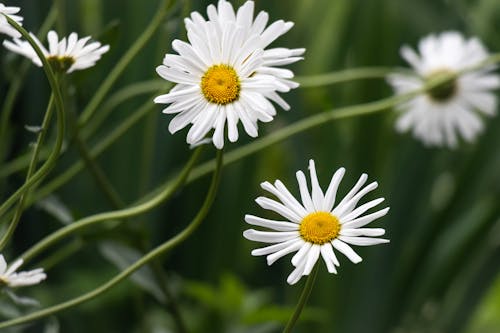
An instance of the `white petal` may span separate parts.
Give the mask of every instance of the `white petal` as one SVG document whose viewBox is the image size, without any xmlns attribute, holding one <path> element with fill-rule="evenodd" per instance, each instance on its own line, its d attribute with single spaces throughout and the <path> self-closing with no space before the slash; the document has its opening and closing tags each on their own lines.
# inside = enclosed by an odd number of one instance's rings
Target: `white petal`
<svg viewBox="0 0 500 333">
<path fill-rule="evenodd" d="M 345 255 L 349 260 L 355 264 L 356 264 L 362 261 L 362 259 L 350 246 L 343 242 L 338 239 L 333 239 L 332 244 L 337 250 Z"/>
<path fill-rule="evenodd" d="M 352 220 L 348 222 L 346 222 L 342 224 L 342 228 L 353 228 L 351 229 L 358 228 L 364 226 L 381 217 L 386 215 L 390 208 L 388 207 L 373 213 Z"/>
<path fill-rule="evenodd" d="M 265 247 L 252 250 L 251 254 L 254 256 L 268 255 L 269 254 L 281 251 L 281 250 L 289 247 L 289 246 L 298 242 L 300 243 L 303 242 L 301 238 L 297 238 L 295 239 L 291 239 L 287 241 L 270 245 Z"/>
<path fill-rule="evenodd" d="M 257 204 L 259 204 L 262 208 L 274 211 L 275 212 L 286 218 L 290 221 L 293 222 L 298 223 L 301 221 L 301 217 L 299 216 L 293 211 L 289 208 L 284 205 L 273 200 L 265 197 L 260 197 L 256 199 Z"/>
<path fill-rule="evenodd" d="M 312 243 L 306 242 L 304 242 L 301 247 L 299 251 L 292 257 L 291 261 L 292 265 L 297 266 L 301 263 L 308 254 L 312 246 Z"/>
<path fill-rule="evenodd" d="M 312 201 L 316 211 L 321 211 L 324 205 L 324 195 L 319 183 L 316 172 L 315 165 L 313 159 L 309 160 L 309 166 L 310 176 L 312 187 Z"/>
<path fill-rule="evenodd" d="M 269 255 L 266 257 L 267 263 L 268 265 L 272 265 L 275 261 L 288 254 L 296 251 L 301 247 L 303 243 L 302 239 L 299 238 L 292 241 L 294 242 L 292 243 L 286 247 L 274 253 Z"/>
<path fill-rule="evenodd" d="M 302 171 L 297 171 L 296 176 L 299 186 L 301 197 L 302 203 L 305 208 L 308 212 L 314 212 L 315 208 L 308 190 L 307 185 L 306 177 Z"/>
<path fill-rule="evenodd" d="M 248 214 L 244 216 L 246 222 L 252 225 L 260 226 L 272 229 L 278 231 L 296 231 L 299 229 L 297 224 L 286 221 L 279 221 L 271 220 L 251 215 Z"/>
<path fill-rule="evenodd" d="M 260 231 L 252 229 L 244 230 L 243 236 L 249 240 L 261 242 L 266 243 L 275 243 L 287 241 L 298 237 L 298 232 L 278 232 Z"/>
<path fill-rule="evenodd" d="M 377 237 L 381 236 L 385 234 L 385 230 L 381 228 L 363 228 L 351 229 L 345 228 L 343 227 L 340 232 L 341 237 L 342 236 L 348 236 L 355 237 L 362 236 Z"/>
<path fill-rule="evenodd" d="M 361 237 L 340 236 L 337 238 L 345 242 L 353 245 L 362 246 L 368 246 L 386 243 L 389 243 L 389 240 L 385 239 L 378 238 L 362 237 Z"/>
<path fill-rule="evenodd" d="M 338 188 L 339 185 L 345 173 L 345 168 L 339 168 L 334 174 L 332 177 L 329 185 L 325 195 L 324 204 L 322 208 L 323 211 L 331 211 L 335 203 L 336 195 Z"/>
<path fill-rule="evenodd" d="M 320 254 L 321 246 L 317 244 L 314 244 L 311 248 L 308 254 L 306 262 L 304 269 L 303 275 L 309 275 L 311 272 L 318 259 Z"/>
</svg>

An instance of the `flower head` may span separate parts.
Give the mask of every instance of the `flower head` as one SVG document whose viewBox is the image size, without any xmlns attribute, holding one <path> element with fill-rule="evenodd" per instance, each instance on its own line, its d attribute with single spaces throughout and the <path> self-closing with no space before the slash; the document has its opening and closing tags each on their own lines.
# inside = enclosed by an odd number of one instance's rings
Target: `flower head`
<svg viewBox="0 0 500 333">
<path fill-rule="evenodd" d="M 6 34 L 14 38 L 18 38 L 22 35 L 7 22 L 6 15 L 21 25 L 23 20 L 22 16 L 14 15 L 20 11 L 20 7 L 8 7 L 1 3 L 0 4 L 0 33 Z"/>
<path fill-rule="evenodd" d="M 90 36 L 79 39 L 77 33 L 71 33 L 68 38 L 62 38 L 60 41 L 55 31 L 50 31 L 47 37 L 49 45 L 48 50 L 43 46 L 36 36 L 31 33 L 29 34 L 34 40 L 42 51 L 48 61 L 56 71 L 70 73 L 76 70 L 82 70 L 94 66 L 97 60 L 101 58 L 102 54 L 106 53 L 109 49 L 109 45 L 101 46 L 100 42 L 94 42 L 87 44 L 91 37 Z M 6 48 L 14 52 L 22 55 L 32 60 L 35 65 L 41 67 L 42 63 L 32 46 L 26 41 L 14 38 L 14 42 L 4 41 L 3 43 Z"/>
<path fill-rule="evenodd" d="M 483 124 L 479 113 L 488 116 L 492 116 L 496 114 L 497 100 L 492 91 L 500 86 L 500 76 L 489 73 L 494 67 L 490 67 L 469 71 L 459 75 L 461 71 L 478 65 L 488 57 L 488 52 L 478 38 L 465 39 L 459 32 L 445 32 L 438 35 L 430 35 L 422 39 L 419 44 L 419 54 L 406 45 L 401 48 L 401 55 L 415 70 L 415 75 L 390 74 L 388 81 L 399 95 L 421 88 L 426 82 L 446 75 L 450 76 L 457 75 L 452 81 L 438 86 L 426 93 L 399 106 L 403 112 L 396 124 L 396 129 L 401 132 L 412 130 L 414 136 L 429 146 L 446 146 L 453 148 L 457 146 L 459 136 L 471 143 L 483 129 Z"/>
<path fill-rule="evenodd" d="M 42 268 L 35 269 L 30 271 L 16 273 L 15 271 L 22 265 L 23 261 L 22 259 L 15 261 L 9 268 L 3 256 L 0 253 L 0 286 L 16 287 L 32 285 L 37 284 L 46 278 L 46 274 L 44 272 Z"/>
<path fill-rule="evenodd" d="M 284 217 L 286 221 L 271 220 L 251 215 L 245 215 L 245 221 L 249 224 L 267 228 L 275 231 L 261 231 L 252 229 L 246 230 L 243 234 L 246 239 L 261 242 L 274 244 L 262 248 L 254 249 L 251 254 L 255 256 L 267 255 L 267 262 L 269 266 L 280 258 L 292 252 L 297 252 L 290 261 L 295 268 L 288 277 L 287 282 L 292 285 L 299 281 L 302 276 L 309 274 L 321 255 L 330 273 L 337 273 L 336 268 L 340 264 L 334 252 L 334 248 L 342 253 L 353 263 L 360 263 L 362 259 L 349 245 L 366 246 L 386 243 L 390 240 L 375 237 L 384 235 L 385 230 L 380 228 L 361 228 L 374 220 L 383 216 L 389 211 L 388 207 L 363 216 L 366 211 L 380 204 L 385 199 L 379 198 L 368 202 L 356 208 L 360 199 L 378 186 L 375 181 L 362 188 L 367 179 L 367 175 L 363 174 L 354 186 L 343 199 L 335 205 L 337 190 L 345 172 L 344 168 L 338 169 L 334 174 L 326 192 L 322 192 L 316 173 L 314 161 L 310 159 L 309 166 L 312 191 L 309 191 L 305 175 L 301 170 L 296 173 L 300 191 L 301 203 L 294 197 L 280 180 L 275 180 L 274 185 L 268 182 L 261 183 L 261 187 L 278 198 L 280 202 L 264 197 L 260 197 L 255 200 L 261 207 L 275 212 Z"/>
<path fill-rule="evenodd" d="M 211 138 L 217 148 L 223 148 L 226 123 L 229 142 L 235 142 L 238 138 L 238 123 L 241 121 L 246 132 L 253 137 L 258 136 L 258 121 L 270 122 L 276 114 L 276 110 L 271 101 L 288 111 L 289 105 L 277 94 L 295 88 L 299 85 L 292 81 L 293 71 L 277 67 L 293 63 L 301 59 L 304 49 L 295 49 L 279 48 L 266 49 L 275 39 L 284 34 L 293 26 L 293 22 L 277 21 L 266 28 L 268 17 L 267 12 L 261 12 L 253 19 L 254 1 L 248 1 L 235 12 L 231 4 L 224 0 L 220 0 L 217 8 L 210 4 L 207 9 L 208 21 L 199 12 L 193 12 L 185 21 L 189 43 L 178 40 L 173 40 L 172 47 L 179 54 L 166 54 L 161 65 L 157 67 L 157 73 L 163 78 L 177 84 L 168 93 L 155 98 L 155 103 L 170 104 L 163 112 L 169 114 L 177 114 L 169 124 L 169 132 L 174 133 L 192 124 L 187 136 L 187 143 L 196 144 L 202 141 L 212 129 Z"/>
</svg>

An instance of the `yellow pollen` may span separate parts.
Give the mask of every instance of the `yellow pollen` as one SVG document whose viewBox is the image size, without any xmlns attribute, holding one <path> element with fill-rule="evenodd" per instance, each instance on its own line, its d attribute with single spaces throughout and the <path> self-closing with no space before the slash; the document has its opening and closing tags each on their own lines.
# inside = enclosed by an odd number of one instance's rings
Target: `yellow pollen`
<svg viewBox="0 0 500 333">
<path fill-rule="evenodd" d="M 240 88 L 240 83 L 239 78 L 235 70 L 230 66 L 221 64 L 219 65 L 215 65 L 211 67 L 206 71 L 201 80 L 201 89 L 203 94 L 208 101 L 212 103 L 223 105 L 233 102 L 239 98 Z"/>
<path fill-rule="evenodd" d="M 340 225 L 339 221 L 337 217 L 327 212 L 319 211 L 321 212 L 315 212 L 308 215 L 301 221 L 299 229 L 300 234 L 303 239 L 308 242 L 321 245 L 329 242 L 334 239 L 339 235 L 340 229 Z"/>
</svg>

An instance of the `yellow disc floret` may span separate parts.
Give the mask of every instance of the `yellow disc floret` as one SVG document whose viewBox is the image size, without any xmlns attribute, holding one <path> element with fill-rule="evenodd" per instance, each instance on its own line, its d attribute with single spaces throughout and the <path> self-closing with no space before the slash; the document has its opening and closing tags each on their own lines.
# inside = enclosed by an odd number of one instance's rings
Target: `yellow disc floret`
<svg viewBox="0 0 500 333">
<path fill-rule="evenodd" d="M 315 212 L 308 215 L 301 221 L 299 229 L 300 234 L 303 239 L 308 242 L 321 245 L 329 242 L 334 239 L 339 235 L 340 229 L 340 225 L 339 221 L 337 217 L 328 212 Z"/>
<path fill-rule="evenodd" d="M 201 80 L 201 89 L 204 96 L 209 102 L 222 105 L 230 103 L 238 99 L 240 92 L 240 83 L 239 78 L 235 70 L 230 66 L 222 64 L 218 65 L 215 65 L 211 67 L 206 71 Z"/>
<path fill-rule="evenodd" d="M 73 57 L 65 56 L 49 56 L 48 58 L 47 56 L 47 60 L 52 67 L 54 71 L 59 72 L 65 73 L 75 62 L 75 60 Z"/>
</svg>

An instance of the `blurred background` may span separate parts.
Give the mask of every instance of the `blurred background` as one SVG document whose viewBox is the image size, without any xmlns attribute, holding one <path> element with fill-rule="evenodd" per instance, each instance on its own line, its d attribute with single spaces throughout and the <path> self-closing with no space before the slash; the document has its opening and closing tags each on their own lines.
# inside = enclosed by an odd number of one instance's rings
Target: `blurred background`
<svg viewBox="0 0 500 333">
<path fill-rule="evenodd" d="M 475 144 L 461 144 L 459 150 L 429 149 L 408 135 L 399 135 L 393 129 L 395 113 L 390 110 L 374 115 L 331 122 L 295 136 L 225 167 L 218 195 L 210 214 L 196 233 L 175 250 L 99 298 L 65 312 L 7 332 L 179 332 L 179 327 L 187 326 L 186 332 L 280 332 L 295 306 L 304 282 L 289 287 L 285 279 L 292 269 L 289 256 L 268 267 L 264 258 L 250 256 L 250 251 L 259 245 L 242 238 L 245 213 L 268 216 L 253 200 L 264 193 L 259 186 L 261 181 L 281 179 L 293 193 L 298 193 L 294 172 L 306 169 L 309 157 L 315 159 L 321 184 L 326 184 L 338 166 L 348 169 L 339 191 L 344 195 L 364 171 L 380 185 L 371 198 L 385 197 L 391 213 L 372 225 L 385 228 L 391 244 L 355 250 L 365 259 L 355 266 L 342 256 L 338 275 L 328 274 L 322 262 L 314 289 L 296 332 L 441 332 L 492 333 L 500 331 L 500 117 L 486 120 L 486 129 Z M 415 46 L 420 38 L 430 33 L 456 29 L 468 36 L 478 36 L 492 52 L 500 52 L 500 2 L 496 0 L 374 0 L 370 1 L 352 0 L 256 0 L 256 9 L 270 12 L 270 20 L 284 19 L 295 22 L 294 28 L 272 45 L 292 48 L 307 47 L 305 60 L 291 66 L 298 77 L 364 66 L 406 66 L 398 54 L 401 44 Z M 172 116 L 161 114 L 161 106 L 153 105 L 152 98 L 171 87 L 154 73 L 175 38 L 186 39 L 183 18 L 196 9 L 204 14 L 209 1 L 174 1 L 164 23 L 126 69 L 83 133 L 87 146 L 92 150 L 127 121 L 138 120 L 95 159 L 125 206 L 133 203 L 171 178 L 184 164 L 191 154 L 185 142 L 186 129 L 173 136 L 166 130 Z M 40 285 L 18 291 L 20 295 L 37 299 L 43 308 L 79 295 L 102 284 L 149 249 L 171 237 L 187 225 L 200 206 L 210 180 L 207 175 L 187 185 L 171 201 L 148 213 L 119 224 L 111 220 L 64 240 L 28 266 L 47 268 L 48 279 Z M 67 105 L 74 118 L 80 113 L 118 61 L 149 24 L 161 1 L 106 0 L 2 1 L 22 8 L 25 28 L 36 33 L 53 10 L 53 27 L 62 36 L 74 31 L 112 46 L 94 68 L 69 75 L 65 83 Z M 68 138 L 67 148 L 53 171 L 31 198 L 36 201 L 25 213 L 5 256 L 12 259 L 51 232 L 79 218 L 118 207 L 101 192 L 89 170 L 82 167 L 48 195 L 42 190 L 69 171 L 81 158 Z M 36 136 L 24 126 L 40 124 L 50 93 L 43 71 L 1 48 L 0 100 L 2 104 L 16 80 L 22 81 L 12 114 L 5 120 L 7 132 L 0 143 L 0 193 L 3 200 L 25 181 L 25 159 Z M 293 109 L 279 112 L 273 123 L 260 124 L 260 137 L 305 117 L 342 106 L 357 104 L 388 97 L 393 92 L 381 78 L 314 88 L 299 88 L 284 96 Z M 38 309 L 29 305 L 17 305 L 4 296 L 0 304 L 0 316 L 5 319 Z M 227 152 L 252 141 L 240 131 L 240 141 L 225 148 Z M 202 160 L 212 160 L 216 150 L 206 147 Z M 244 1 L 231 1 L 237 7 Z"/>
</svg>

